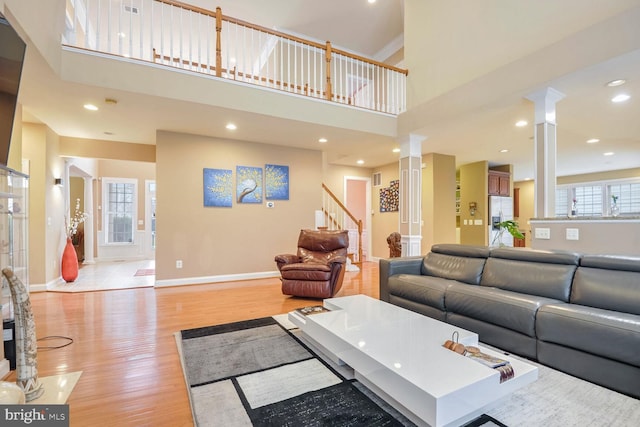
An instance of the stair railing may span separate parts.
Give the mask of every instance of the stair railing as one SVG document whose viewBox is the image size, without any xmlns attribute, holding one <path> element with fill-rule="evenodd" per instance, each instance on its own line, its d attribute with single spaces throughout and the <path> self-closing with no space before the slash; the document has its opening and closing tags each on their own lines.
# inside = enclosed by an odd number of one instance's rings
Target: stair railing
<svg viewBox="0 0 640 427">
<path fill-rule="evenodd" d="M 363 225 L 362 220 L 356 218 L 325 184 L 322 184 L 323 192 L 323 199 L 322 210 L 324 219 L 325 227 L 331 230 L 348 230 L 352 233 L 357 233 L 357 238 L 353 239 L 350 235 L 349 244 L 349 255 L 353 264 L 360 265 L 363 261 L 362 239 L 363 229 Z"/>
<path fill-rule="evenodd" d="M 406 111 L 406 78 L 408 71 L 339 49 L 326 42 L 319 43 L 224 15 L 219 7 L 214 11 L 171 0 L 67 0 L 64 44 L 75 47 L 153 63 L 301 95 L 396 115 Z"/>
</svg>

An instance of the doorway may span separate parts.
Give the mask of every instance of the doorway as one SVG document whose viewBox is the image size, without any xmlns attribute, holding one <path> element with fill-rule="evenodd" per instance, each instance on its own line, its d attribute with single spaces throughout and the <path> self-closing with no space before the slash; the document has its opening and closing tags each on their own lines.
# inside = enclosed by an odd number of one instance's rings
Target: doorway
<svg viewBox="0 0 640 427">
<path fill-rule="evenodd" d="M 355 217 L 362 220 L 363 233 L 362 234 L 362 262 L 368 261 L 371 251 L 370 233 L 371 219 L 371 182 L 370 178 L 356 177 L 345 176 L 344 181 L 345 206 Z M 349 238 L 350 242 L 355 241 L 358 237 L 357 230 L 349 230 Z"/>
</svg>

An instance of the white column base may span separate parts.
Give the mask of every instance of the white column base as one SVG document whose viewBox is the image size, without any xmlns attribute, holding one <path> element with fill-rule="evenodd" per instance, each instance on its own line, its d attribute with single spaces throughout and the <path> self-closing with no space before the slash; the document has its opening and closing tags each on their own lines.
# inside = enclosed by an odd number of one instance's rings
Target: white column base
<svg viewBox="0 0 640 427">
<path fill-rule="evenodd" d="M 418 235 L 401 235 L 402 256 L 417 256 L 421 255 L 421 244 L 422 236 Z"/>
</svg>

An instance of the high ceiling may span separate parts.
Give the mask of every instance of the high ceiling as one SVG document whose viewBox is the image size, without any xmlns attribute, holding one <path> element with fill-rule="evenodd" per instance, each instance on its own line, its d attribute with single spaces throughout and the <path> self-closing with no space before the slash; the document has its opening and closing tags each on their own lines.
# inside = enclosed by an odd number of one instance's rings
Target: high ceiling
<svg viewBox="0 0 640 427">
<path fill-rule="evenodd" d="M 542 83 L 567 95 L 558 104 L 558 176 L 640 167 L 640 51 L 624 52 L 607 60 Z M 281 123 L 271 118 L 205 108 L 201 105 L 179 104 L 172 100 L 147 97 L 125 91 L 112 91 L 120 100 L 120 112 L 109 117 L 108 125 L 102 120 L 79 122 L 77 108 L 89 97 L 103 97 L 104 89 L 62 81 L 37 58 L 30 58 L 36 64 L 22 74 L 27 82 L 21 95 L 26 120 L 44 122 L 60 135 L 141 143 L 154 143 L 156 129 L 183 131 L 221 137 L 207 124 L 211 117 L 229 117 L 236 114 L 241 120 L 276 124 L 267 138 L 262 128 L 254 133 L 237 134 L 240 139 L 288 145 L 299 145 L 303 134 L 322 130 L 305 123 Z M 403 41 L 403 0 L 379 0 L 372 5 L 365 0 L 269 0 L 188 0 L 193 5 L 212 10 L 219 5 L 225 15 L 319 41 L 330 40 L 334 46 L 382 61 L 392 57 L 396 63 Z M 423 126 L 415 128 L 427 138 L 423 144 L 423 151 L 454 155 L 458 165 L 485 159 L 493 165 L 514 164 L 515 180 L 533 177 L 533 104 L 524 98 L 527 93 L 513 93 L 508 96 L 490 96 L 478 108 L 458 114 L 441 114 L 452 101 L 447 99 L 438 100 L 429 108 L 433 113 Z M 351 141 L 351 144 L 328 144 L 323 148 L 334 163 L 356 166 L 355 160 L 362 158 L 369 168 L 394 162 L 389 147 L 398 144 L 391 138 L 368 135 L 333 128 L 325 130 L 332 141 Z M 479 81 L 457 90 L 458 96 L 466 91 L 478 94 L 492 92 Z M 625 103 L 613 104 L 609 99 L 622 90 L 633 97 Z M 619 78 L 627 79 L 627 84 L 616 88 L 606 87 L 606 82 Z M 530 123 L 519 129 L 513 125 L 522 118 Z M 592 145 L 585 143 L 591 137 L 601 141 Z M 105 136 L 105 131 L 114 132 L 114 137 Z M 155 109 L 145 109 L 152 102 Z"/>
</svg>

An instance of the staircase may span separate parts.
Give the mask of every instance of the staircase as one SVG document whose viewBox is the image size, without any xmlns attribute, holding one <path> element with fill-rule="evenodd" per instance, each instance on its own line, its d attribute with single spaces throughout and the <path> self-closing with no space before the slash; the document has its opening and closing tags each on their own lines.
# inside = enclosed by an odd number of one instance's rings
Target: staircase
<svg viewBox="0 0 640 427">
<path fill-rule="evenodd" d="M 363 227 L 362 220 L 356 218 L 325 184 L 322 184 L 323 192 L 322 215 L 323 216 L 324 228 L 330 230 L 349 230 L 349 241 L 348 256 L 353 264 L 361 266 L 363 259 L 362 241 Z"/>
</svg>

